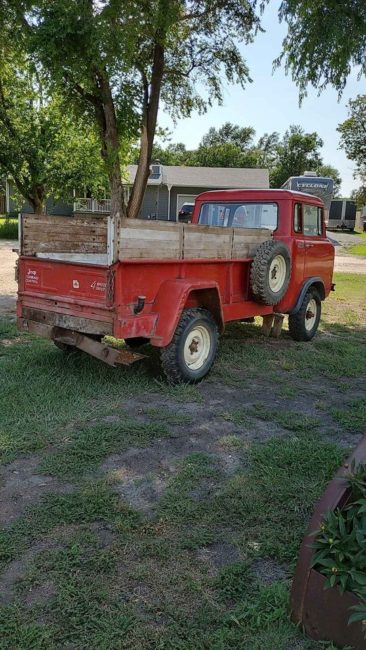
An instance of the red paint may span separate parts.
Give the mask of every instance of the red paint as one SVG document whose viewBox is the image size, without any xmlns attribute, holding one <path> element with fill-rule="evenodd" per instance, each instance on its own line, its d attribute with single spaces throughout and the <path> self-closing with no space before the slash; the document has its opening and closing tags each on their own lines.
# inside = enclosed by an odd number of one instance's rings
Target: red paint
<svg viewBox="0 0 366 650">
<path fill-rule="evenodd" d="M 279 209 L 279 223 L 273 237 L 286 243 L 291 253 L 292 263 L 291 281 L 285 297 L 275 308 L 254 302 L 249 283 L 251 260 L 131 260 L 106 267 L 21 257 L 19 267 L 19 296 L 17 314 L 22 316 L 22 305 L 57 312 L 113 323 L 113 333 L 118 338 L 146 337 L 157 347 L 164 347 L 170 342 L 183 309 L 188 306 L 201 306 L 212 312 L 223 332 L 225 322 L 242 319 L 256 315 L 265 315 L 274 312 L 288 313 L 295 305 L 306 279 L 315 276 L 322 278 L 326 297 L 331 289 L 334 255 L 334 247 L 326 238 L 324 228 L 322 236 L 310 237 L 293 231 L 293 212 L 295 203 L 311 204 L 322 207 L 322 201 L 309 195 L 281 190 L 229 190 L 201 194 L 196 200 L 192 221 L 197 224 L 202 203 L 216 201 L 221 202 L 260 201 L 277 202 Z M 139 296 L 145 296 L 144 310 L 137 315 L 133 312 Z M 110 280 L 114 273 L 114 286 Z"/>
</svg>

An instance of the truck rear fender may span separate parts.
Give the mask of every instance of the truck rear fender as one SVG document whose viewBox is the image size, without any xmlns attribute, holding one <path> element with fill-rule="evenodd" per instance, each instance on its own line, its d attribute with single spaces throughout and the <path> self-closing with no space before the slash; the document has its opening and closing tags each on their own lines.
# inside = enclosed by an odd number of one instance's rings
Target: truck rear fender
<svg viewBox="0 0 366 650">
<path fill-rule="evenodd" d="M 306 293 L 312 287 L 316 288 L 319 294 L 321 300 L 325 300 L 325 287 L 323 281 L 320 277 L 313 277 L 307 279 L 304 283 L 299 295 L 297 301 L 295 305 L 287 314 L 293 315 L 297 313 L 300 309 Z"/>
<path fill-rule="evenodd" d="M 199 307 L 207 309 L 216 320 L 220 333 L 224 332 L 224 320 L 219 289 L 217 283 L 207 284 L 199 281 L 195 282 L 177 279 L 179 280 L 168 280 L 162 284 L 157 294 L 152 310 L 158 314 L 154 334 L 150 340 L 151 344 L 160 347 L 165 347 L 170 343 L 182 314 L 183 308 L 194 307 Z"/>
</svg>

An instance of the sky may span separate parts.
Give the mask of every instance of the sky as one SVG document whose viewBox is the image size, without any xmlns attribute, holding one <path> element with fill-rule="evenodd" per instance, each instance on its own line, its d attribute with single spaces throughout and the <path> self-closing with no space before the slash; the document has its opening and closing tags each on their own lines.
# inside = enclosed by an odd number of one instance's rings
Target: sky
<svg viewBox="0 0 366 650">
<path fill-rule="evenodd" d="M 359 187 L 359 181 L 353 178 L 355 164 L 347 158 L 343 150 L 339 149 L 339 134 L 336 129 L 338 125 L 348 117 L 347 106 L 348 100 L 366 92 L 364 79 L 358 82 L 356 70 L 351 74 L 340 101 L 337 92 L 329 86 L 319 97 L 315 89 L 310 89 L 300 108 L 298 89 L 290 76 L 286 76 L 284 69 L 278 69 L 273 73 L 272 62 L 281 53 L 281 44 L 287 30 L 286 24 L 279 24 L 277 13 L 278 2 L 272 2 L 265 11 L 262 20 L 262 26 L 266 31 L 257 35 L 254 42 L 241 48 L 250 70 L 250 76 L 254 81 L 243 89 L 238 86 L 224 85 L 224 102 L 222 106 L 215 105 L 203 116 L 195 114 L 190 119 L 182 119 L 175 126 L 167 114 L 161 111 L 158 125 L 172 131 L 171 142 L 183 142 L 189 150 L 196 148 L 202 137 L 211 126 L 218 128 L 227 121 L 244 126 L 253 126 L 256 131 L 256 139 L 266 132 L 278 131 L 282 135 L 290 124 L 299 124 L 308 132 L 316 131 L 325 143 L 322 152 L 324 164 L 330 164 L 338 169 L 342 178 L 342 197 L 348 197 L 352 189 Z"/>
</svg>

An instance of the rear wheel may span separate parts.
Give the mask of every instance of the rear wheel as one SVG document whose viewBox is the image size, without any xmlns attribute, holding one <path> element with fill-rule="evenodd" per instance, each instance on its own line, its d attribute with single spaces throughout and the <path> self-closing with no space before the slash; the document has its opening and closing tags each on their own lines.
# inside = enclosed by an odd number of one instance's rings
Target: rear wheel
<svg viewBox="0 0 366 650">
<path fill-rule="evenodd" d="M 311 288 L 305 295 L 300 310 L 295 314 L 289 316 L 289 331 L 292 338 L 297 341 L 310 341 L 314 336 L 318 328 L 321 315 L 321 302 L 319 294 L 315 288 Z"/>
<path fill-rule="evenodd" d="M 185 382 L 192 383 L 198 382 L 210 371 L 216 355 L 218 346 L 218 331 L 216 322 L 208 311 L 203 309 L 185 309 L 183 313 L 170 344 L 161 350 L 161 360 L 163 369 L 169 380 L 173 383 Z"/>
</svg>

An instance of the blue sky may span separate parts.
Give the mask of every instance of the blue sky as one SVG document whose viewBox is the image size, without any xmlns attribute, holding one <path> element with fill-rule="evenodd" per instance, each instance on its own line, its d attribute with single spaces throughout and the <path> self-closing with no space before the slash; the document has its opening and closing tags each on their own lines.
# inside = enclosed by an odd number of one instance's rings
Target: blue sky
<svg viewBox="0 0 366 650">
<path fill-rule="evenodd" d="M 282 41 L 286 33 L 286 24 L 279 24 L 277 14 L 278 2 L 272 2 L 263 14 L 262 25 L 266 31 L 258 34 L 253 44 L 243 47 L 243 53 L 249 67 L 253 83 L 247 85 L 244 90 L 237 86 L 225 86 L 223 107 L 215 106 L 202 116 L 196 114 L 190 119 L 180 120 L 175 127 L 167 115 L 160 113 L 159 126 L 169 127 L 172 132 L 172 142 L 184 142 L 188 148 L 196 148 L 203 134 L 212 126 L 219 127 L 226 121 L 245 126 L 254 126 L 257 138 L 266 132 L 279 131 L 282 135 L 290 124 L 299 124 L 307 131 L 316 131 L 325 142 L 322 152 L 324 163 L 331 164 L 339 170 L 342 178 L 342 195 L 348 196 L 351 190 L 358 187 L 359 182 L 353 178 L 354 163 L 346 158 L 345 153 L 339 149 L 339 135 L 336 129 L 339 124 L 347 118 L 347 104 L 349 99 L 366 92 L 364 80 L 357 81 L 357 71 L 352 72 L 340 102 L 337 93 L 333 88 L 327 88 L 318 98 L 316 89 L 311 89 L 299 108 L 298 90 L 290 76 L 286 76 L 283 69 L 277 69 L 272 75 L 272 62 L 280 54 Z"/>
</svg>

